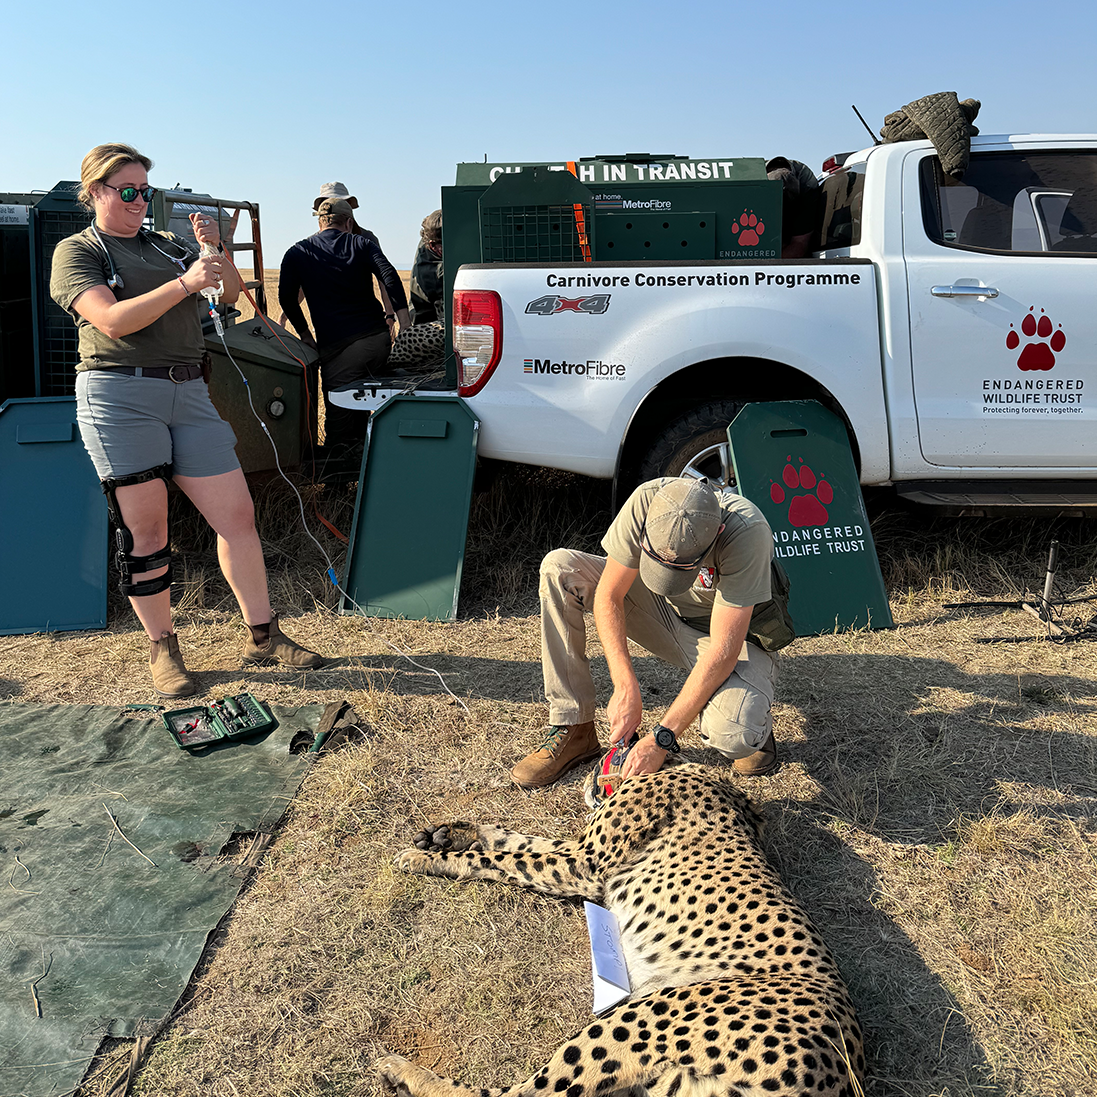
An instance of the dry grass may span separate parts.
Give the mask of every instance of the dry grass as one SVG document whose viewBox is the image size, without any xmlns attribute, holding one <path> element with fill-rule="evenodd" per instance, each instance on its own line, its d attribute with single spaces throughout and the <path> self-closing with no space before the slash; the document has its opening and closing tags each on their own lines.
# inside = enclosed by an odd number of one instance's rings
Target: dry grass
<svg viewBox="0 0 1097 1097">
<path fill-rule="evenodd" d="M 338 617 L 317 548 L 297 531 L 296 507 L 276 484 L 256 492 L 277 600 L 292 634 L 335 657 L 329 668 L 310 674 L 237 670 L 241 627 L 205 536 L 179 505 L 173 521 L 188 577 L 178 603 L 183 648 L 212 694 L 245 687 L 280 705 L 351 698 L 372 729 L 365 744 L 319 760 L 302 787 L 278 840 L 217 937 L 174 1022 L 156 1043 L 135 1092 L 176 1097 L 355 1097 L 378 1092 L 368 1064 L 385 1049 L 407 1054 L 475 1086 L 506 1084 L 524 1076 L 589 1015 L 588 946 L 580 907 L 511 889 L 399 876 L 392 858 L 425 819 L 474 816 L 535 833 L 569 833 L 582 824 L 576 778 L 532 795 L 510 785 L 508 767 L 532 745 L 547 714 L 540 690 L 535 564 L 558 542 L 594 549 L 610 512 L 606 484 L 509 467 L 472 508 L 460 621 L 446 624 Z M 1032 617 L 1003 609 L 947 610 L 945 601 L 1011 597 L 1040 584 L 1049 539 L 1061 540 L 1064 593 L 1095 593 L 1097 521 L 952 521 L 882 509 L 873 522 L 898 628 L 798 640 L 784 655 L 775 720 L 785 764 L 774 777 L 747 783 L 767 808 L 773 857 L 838 956 L 867 1030 L 871 1097 L 1089 1097 L 1097 1074 L 1097 798 L 1097 646 L 1040 643 Z M 7 638 L 0 656 L 0 691 L 13 699 L 104 703 L 146 700 L 143 640 L 125 606 L 114 604 L 107 632 Z M 650 721 L 673 696 L 681 676 L 636 651 Z M 353 498 L 345 490 L 310 489 L 309 503 L 347 530 Z M 398 651 L 441 673 L 468 713 L 428 670 L 411 665 Z M 609 698 L 604 662 L 594 663 L 602 700 Z M 327 533 L 317 535 L 341 566 L 340 545 Z M 126 1045 L 107 1052 L 103 1067 L 128 1057 Z M 83 1092 L 105 1093 L 106 1069 Z"/>
</svg>

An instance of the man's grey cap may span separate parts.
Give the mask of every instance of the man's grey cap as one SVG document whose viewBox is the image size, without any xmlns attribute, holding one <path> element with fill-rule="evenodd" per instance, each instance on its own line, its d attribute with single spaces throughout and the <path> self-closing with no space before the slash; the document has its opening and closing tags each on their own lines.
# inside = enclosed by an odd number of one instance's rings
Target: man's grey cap
<svg viewBox="0 0 1097 1097">
<path fill-rule="evenodd" d="M 706 480 L 679 477 L 665 479 L 649 505 L 645 521 L 644 536 L 647 548 L 666 563 L 696 562 L 696 567 L 685 569 L 664 566 L 641 549 L 639 569 L 642 582 L 651 592 L 665 596 L 675 596 L 687 592 L 697 578 L 703 558 L 714 543 L 722 522 L 722 510 L 717 496 Z"/>
<path fill-rule="evenodd" d="M 316 217 L 333 217 L 337 219 L 348 219 L 353 217 L 352 208 L 346 200 L 327 198 L 321 200 L 313 212 Z"/>
</svg>

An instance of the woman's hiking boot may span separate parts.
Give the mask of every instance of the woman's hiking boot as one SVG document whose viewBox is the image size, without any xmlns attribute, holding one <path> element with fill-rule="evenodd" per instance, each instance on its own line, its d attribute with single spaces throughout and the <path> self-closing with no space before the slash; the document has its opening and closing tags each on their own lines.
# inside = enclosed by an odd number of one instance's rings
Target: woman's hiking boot
<svg viewBox="0 0 1097 1097">
<path fill-rule="evenodd" d="M 188 673 L 180 652 L 177 634 L 173 632 L 163 631 L 159 640 L 150 640 L 150 668 L 155 690 L 161 697 L 174 698 L 189 696 L 198 692 L 198 685 Z"/>
<path fill-rule="evenodd" d="M 281 631 L 277 614 L 272 614 L 270 622 L 263 625 L 248 626 L 250 633 L 243 652 L 243 664 L 280 664 L 291 667 L 306 669 L 316 669 L 324 665 L 323 657 L 296 644 Z"/>
</svg>

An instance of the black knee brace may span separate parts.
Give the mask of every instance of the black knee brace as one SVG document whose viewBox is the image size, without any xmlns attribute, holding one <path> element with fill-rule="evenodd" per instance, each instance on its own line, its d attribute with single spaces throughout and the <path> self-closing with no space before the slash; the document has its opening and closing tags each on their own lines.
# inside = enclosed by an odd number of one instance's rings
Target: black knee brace
<svg viewBox="0 0 1097 1097">
<path fill-rule="evenodd" d="M 157 478 L 170 482 L 173 467 L 169 463 L 130 476 L 100 481 L 106 497 L 109 513 L 115 528 L 115 555 L 120 573 L 119 588 L 123 594 L 133 597 L 142 597 L 157 594 L 169 588 L 172 581 L 171 550 L 169 544 L 147 556 L 134 556 L 132 552 L 134 544 L 132 533 L 124 524 L 115 494 L 116 488 L 137 485 Z M 132 581 L 133 574 L 153 570 L 164 565 L 168 567 L 162 576 L 137 582 Z"/>
</svg>

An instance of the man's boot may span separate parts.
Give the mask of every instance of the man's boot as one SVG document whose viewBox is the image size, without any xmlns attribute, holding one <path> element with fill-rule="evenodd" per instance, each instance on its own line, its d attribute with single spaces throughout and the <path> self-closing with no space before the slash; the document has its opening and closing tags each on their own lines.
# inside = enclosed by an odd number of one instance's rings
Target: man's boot
<svg viewBox="0 0 1097 1097">
<path fill-rule="evenodd" d="M 734 771 L 740 775 L 748 777 L 758 777 L 766 775 L 774 771 L 778 765 L 776 742 L 771 728 L 761 747 L 750 755 L 734 760 L 733 765 Z"/>
<path fill-rule="evenodd" d="M 511 771 L 512 779 L 522 788 L 531 789 L 544 787 L 552 784 L 569 771 L 584 762 L 600 756 L 601 750 L 593 720 L 572 726 L 553 726 L 540 747 L 520 760 Z"/>
<path fill-rule="evenodd" d="M 199 691 L 197 684 L 189 675 L 181 657 L 177 634 L 164 630 L 159 641 L 150 641 L 150 668 L 155 690 L 160 696 L 172 698 L 189 696 Z"/>
</svg>

